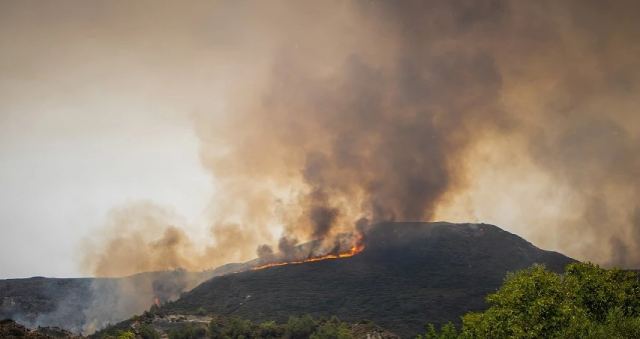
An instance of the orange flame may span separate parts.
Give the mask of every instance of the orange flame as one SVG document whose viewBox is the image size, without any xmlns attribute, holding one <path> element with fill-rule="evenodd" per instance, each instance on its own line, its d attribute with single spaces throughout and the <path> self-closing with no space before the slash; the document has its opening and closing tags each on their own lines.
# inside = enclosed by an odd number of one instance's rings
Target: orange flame
<svg viewBox="0 0 640 339">
<path fill-rule="evenodd" d="M 337 259 L 351 257 L 358 254 L 363 251 L 365 247 L 362 241 L 362 237 L 363 236 L 359 235 L 356 240 L 355 244 L 347 251 L 342 253 L 334 254 L 328 254 L 323 256 L 313 257 L 308 258 L 301 260 L 272 263 L 267 264 L 258 266 L 252 268 L 252 270 L 258 270 L 273 267 L 295 264 L 299 264 L 311 262 L 315 262 L 325 260 Z"/>
</svg>

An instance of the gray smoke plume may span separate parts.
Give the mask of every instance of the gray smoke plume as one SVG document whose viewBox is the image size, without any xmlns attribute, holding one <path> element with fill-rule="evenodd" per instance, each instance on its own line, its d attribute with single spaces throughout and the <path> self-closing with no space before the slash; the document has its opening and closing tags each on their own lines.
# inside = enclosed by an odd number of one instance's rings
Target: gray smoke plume
<svg viewBox="0 0 640 339">
<path fill-rule="evenodd" d="M 558 249 L 578 258 L 629 266 L 640 264 L 635 234 L 638 191 L 640 122 L 638 112 L 638 23 L 632 15 L 638 8 L 637 2 L 621 0 L 609 5 L 596 1 L 539 1 L 532 3 L 505 1 L 381 1 L 334 3 L 276 2 L 268 5 L 224 2 L 217 4 L 211 39 L 230 48 L 217 50 L 215 74 L 226 80 L 219 111 L 203 109 L 193 115 L 201 146 L 201 162 L 212 173 L 218 193 L 210 207 L 212 238 L 202 250 L 177 226 L 163 236 L 177 240 L 166 242 L 148 231 L 124 236 L 104 236 L 102 250 L 88 256 L 87 267 L 96 267 L 119 248 L 146 248 L 142 264 L 125 272 L 183 267 L 198 269 L 251 258 L 259 245 L 266 244 L 259 252 L 267 256 L 279 242 L 280 252 L 290 250 L 293 243 L 333 237 L 356 230 L 358 219 L 372 222 L 395 220 L 478 219 L 501 224 L 533 240 L 537 245 Z M 159 219 L 152 228 L 163 229 L 175 224 Z M 110 274 L 123 273 L 112 260 Z M 170 256 L 168 268 L 165 260 L 150 260 Z M 129 231 L 139 222 L 128 222 Z"/>
</svg>

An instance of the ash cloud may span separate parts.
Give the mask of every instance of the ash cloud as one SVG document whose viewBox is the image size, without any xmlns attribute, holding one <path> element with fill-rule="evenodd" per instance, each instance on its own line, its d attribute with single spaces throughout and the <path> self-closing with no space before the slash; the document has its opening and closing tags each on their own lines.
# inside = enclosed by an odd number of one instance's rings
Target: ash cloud
<svg viewBox="0 0 640 339">
<path fill-rule="evenodd" d="M 329 237 L 343 231 L 354 229 L 356 221 L 365 218 L 373 222 L 392 220 L 431 220 L 439 200 L 464 185 L 463 153 L 480 135 L 507 128 L 509 117 L 499 103 L 501 76 L 489 49 L 468 47 L 458 42 L 446 47 L 442 42 L 460 35 L 456 21 L 440 26 L 436 21 L 440 16 L 426 9 L 398 8 L 391 2 L 352 7 L 353 19 L 364 26 L 363 41 L 343 48 L 338 33 L 325 44 L 317 44 L 313 36 L 295 37 L 302 47 L 285 45 L 278 48 L 260 90 L 249 97 L 258 98 L 253 102 L 242 101 L 229 109 L 230 115 L 222 122 L 206 121 L 200 131 L 203 140 L 221 139 L 221 144 L 204 144 L 203 161 L 226 184 L 233 186 L 230 191 L 262 181 L 288 183 L 291 188 L 282 199 L 287 201 L 287 211 L 278 222 L 284 225 L 285 238 L 280 243 L 280 251 L 291 250 L 281 245 L 290 237 L 307 239 Z M 319 70 L 318 63 L 303 56 L 317 52 L 332 60 L 327 71 Z M 468 31 L 499 19 L 503 15 L 499 12 L 479 23 L 468 23 Z M 385 31 L 391 41 L 372 48 L 378 31 Z M 438 10 L 455 12 L 456 7 L 444 2 L 434 4 Z M 231 151 L 221 156 L 211 151 L 225 147 Z M 471 8 L 466 15 L 469 20 L 478 20 Z M 435 36 L 423 23 L 439 28 Z M 252 189 L 244 187 L 238 191 L 245 193 Z M 422 13 L 417 17 L 408 17 L 410 13 Z"/>
<path fill-rule="evenodd" d="M 179 267 L 196 270 L 256 256 L 268 258 L 297 251 L 296 244 L 319 238 L 330 244 L 337 235 L 364 228 L 369 223 L 394 220 L 474 219 L 510 221 L 499 223 L 533 239 L 537 245 L 558 249 L 580 259 L 627 266 L 640 265 L 640 245 L 636 238 L 640 166 L 640 121 L 637 115 L 640 25 L 630 13 L 637 13 L 637 2 L 557 1 L 516 2 L 497 1 L 385 1 L 325 3 L 276 2 L 268 5 L 223 2 L 216 7 L 217 13 L 227 13 L 233 18 L 210 22 L 212 44 L 225 42 L 210 62 L 224 65 L 213 73 L 227 80 L 220 111 L 201 109 L 193 117 L 201 145 L 200 154 L 203 166 L 210 171 L 218 192 L 210 204 L 211 238 L 199 247 L 176 225 L 158 217 L 148 229 L 136 222 L 119 221 L 124 230 L 104 236 L 85 264 L 89 271 L 102 276 Z M 508 203 L 508 209 L 489 205 L 495 200 Z M 134 261 L 118 252 L 136 252 Z M 559 201 L 555 210 L 544 204 Z"/>
</svg>

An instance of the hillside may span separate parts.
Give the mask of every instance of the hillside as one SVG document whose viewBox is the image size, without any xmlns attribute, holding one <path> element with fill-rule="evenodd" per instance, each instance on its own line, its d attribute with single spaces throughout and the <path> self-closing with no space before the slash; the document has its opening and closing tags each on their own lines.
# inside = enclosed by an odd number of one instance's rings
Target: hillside
<svg viewBox="0 0 640 339">
<path fill-rule="evenodd" d="M 291 315 L 310 314 L 314 316 L 337 315 L 341 319 L 352 322 L 369 319 L 394 332 L 406 336 L 422 331 L 425 322 L 442 323 L 448 321 L 457 321 L 464 312 L 486 308 L 484 297 L 500 286 L 507 272 L 528 267 L 535 263 L 542 263 L 552 270 L 560 272 L 564 266 L 574 260 L 558 253 L 541 250 L 523 239 L 494 226 L 485 224 L 414 223 L 384 223 L 374 226 L 365 236 L 365 250 L 354 257 L 300 264 L 288 265 L 216 277 L 198 286 L 174 302 L 168 303 L 162 309 L 174 313 L 192 313 L 201 308 L 216 314 L 238 316 L 256 321 L 269 320 L 283 321 Z"/>
<path fill-rule="evenodd" d="M 77 333 L 81 332 L 90 333 L 110 323 L 121 321 L 146 310 L 153 304 L 156 297 L 161 302 L 176 299 L 181 293 L 214 276 L 238 270 L 238 265 L 224 265 L 214 271 L 196 272 L 189 272 L 182 270 L 142 273 L 127 277 L 117 278 L 50 278 L 40 277 L 0 280 L 0 319 L 11 318 L 30 327 L 45 326 L 59 326 Z"/>
<path fill-rule="evenodd" d="M 10 319 L 2 319 L 0 322 L 0 338 L 7 339 L 52 339 L 56 338 L 61 339 L 82 339 L 83 337 L 75 335 L 67 330 L 55 327 L 41 327 L 34 329 L 30 329 Z"/>
</svg>

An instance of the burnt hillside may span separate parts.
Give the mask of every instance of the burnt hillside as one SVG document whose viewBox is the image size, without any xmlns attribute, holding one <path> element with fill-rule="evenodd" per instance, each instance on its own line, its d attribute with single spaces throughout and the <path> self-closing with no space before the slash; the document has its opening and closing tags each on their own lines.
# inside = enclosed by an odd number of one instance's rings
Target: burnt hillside
<svg viewBox="0 0 640 339">
<path fill-rule="evenodd" d="M 314 316 L 335 315 L 346 321 L 369 319 L 401 335 L 412 335 L 422 330 L 425 322 L 442 323 L 448 321 L 457 321 L 462 314 L 485 307 L 484 298 L 500 286 L 507 272 L 528 267 L 535 263 L 542 263 L 554 271 L 560 271 L 573 260 L 559 253 L 542 250 L 519 237 L 495 226 L 482 224 L 420 223 L 384 223 L 374 227 L 366 234 L 364 251 L 358 255 L 348 258 L 282 266 L 216 277 L 195 288 L 176 301 L 163 306 L 167 311 L 190 313 L 201 307 L 212 313 L 239 316 L 257 321 L 273 319 L 283 321 L 289 316 L 308 313 Z"/>
</svg>

